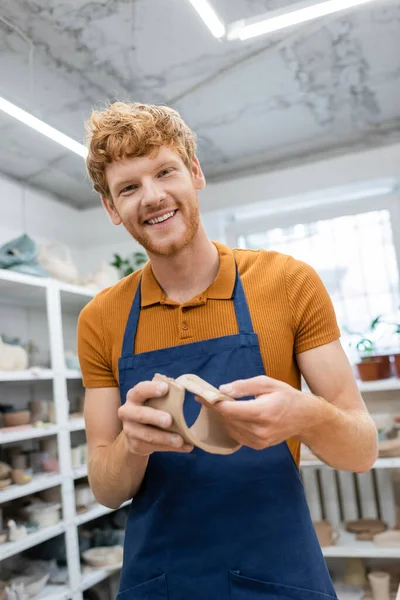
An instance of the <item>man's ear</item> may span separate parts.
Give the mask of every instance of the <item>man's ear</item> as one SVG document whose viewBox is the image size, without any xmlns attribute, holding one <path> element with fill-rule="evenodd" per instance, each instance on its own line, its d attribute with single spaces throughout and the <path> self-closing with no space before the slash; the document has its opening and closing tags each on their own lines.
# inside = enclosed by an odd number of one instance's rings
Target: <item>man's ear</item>
<svg viewBox="0 0 400 600">
<path fill-rule="evenodd" d="M 101 199 L 103 206 L 108 214 L 113 224 L 117 226 L 121 224 L 123 222 L 122 221 L 117 210 L 116 211 L 115 205 L 112 199 L 106 196 L 101 195 Z"/>
<path fill-rule="evenodd" d="M 196 155 L 193 159 L 191 174 L 192 172 L 192 178 L 195 186 L 197 190 L 201 190 L 205 188 L 206 184 L 205 176 L 204 175 L 199 161 Z"/>
</svg>

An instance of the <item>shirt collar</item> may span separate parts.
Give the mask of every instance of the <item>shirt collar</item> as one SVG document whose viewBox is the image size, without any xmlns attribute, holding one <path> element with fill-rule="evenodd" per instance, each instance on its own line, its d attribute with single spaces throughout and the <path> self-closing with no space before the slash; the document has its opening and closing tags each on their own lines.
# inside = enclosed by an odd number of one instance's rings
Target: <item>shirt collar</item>
<svg viewBox="0 0 400 600">
<path fill-rule="evenodd" d="M 201 298 L 201 303 L 205 303 L 207 298 L 216 299 L 229 299 L 232 297 L 236 275 L 236 265 L 234 255 L 232 249 L 218 242 L 213 242 L 218 251 L 220 263 L 218 272 L 216 278 L 206 291 L 200 294 Z M 154 276 L 151 266 L 150 260 L 144 267 L 142 271 L 141 286 L 141 306 L 145 307 L 156 304 L 167 303 L 178 304 L 172 301 L 169 302 Z"/>
</svg>

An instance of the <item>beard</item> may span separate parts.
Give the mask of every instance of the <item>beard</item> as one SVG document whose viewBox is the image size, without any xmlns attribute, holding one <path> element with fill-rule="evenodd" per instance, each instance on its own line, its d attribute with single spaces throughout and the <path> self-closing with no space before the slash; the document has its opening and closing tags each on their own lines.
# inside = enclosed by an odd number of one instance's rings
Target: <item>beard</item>
<svg viewBox="0 0 400 600">
<path fill-rule="evenodd" d="M 167 257 L 175 255 L 191 244 L 198 231 L 200 223 L 200 217 L 199 208 L 197 202 L 185 204 L 185 210 L 182 210 L 182 205 L 176 204 L 181 217 L 184 221 L 184 230 L 183 235 L 179 236 L 176 234 L 171 236 L 172 240 L 156 240 L 149 230 L 149 226 L 139 226 L 129 220 L 123 221 L 123 225 L 131 236 L 151 255 Z"/>
</svg>

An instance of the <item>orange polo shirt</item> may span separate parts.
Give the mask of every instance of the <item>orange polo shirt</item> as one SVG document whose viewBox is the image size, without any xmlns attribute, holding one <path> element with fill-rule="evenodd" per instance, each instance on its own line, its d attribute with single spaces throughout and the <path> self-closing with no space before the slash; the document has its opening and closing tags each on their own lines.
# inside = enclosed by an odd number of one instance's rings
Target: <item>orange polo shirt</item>
<svg viewBox="0 0 400 600">
<path fill-rule="evenodd" d="M 150 264 L 98 294 L 81 312 L 78 325 L 78 350 L 84 386 L 89 388 L 118 387 L 118 360 L 121 354 L 124 333 L 132 303 L 141 277 L 142 281 L 141 308 L 134 349 L 135 354 L 238 333 L 238 329 L 233 303 L 231 299 L 235 280 L 235 261 L 238 267 L 247 299 L 254 330 L 258 334 L 261 353 L 266 374 L 300 389 L 300 375 L 295 358 L 297 354 L 338 339 L 340 335 L 332 303 L 320 278 L 310 266 L 289 256 L 272 251 L 232 249 L 216 242 L 221 264 L 216 278 L 207 290 L 182 305 L 167 298 L 154 277 Z M 300 445 L 295 438 L 287 441 L 295 460 L 299 462 Z"/>
</svg>

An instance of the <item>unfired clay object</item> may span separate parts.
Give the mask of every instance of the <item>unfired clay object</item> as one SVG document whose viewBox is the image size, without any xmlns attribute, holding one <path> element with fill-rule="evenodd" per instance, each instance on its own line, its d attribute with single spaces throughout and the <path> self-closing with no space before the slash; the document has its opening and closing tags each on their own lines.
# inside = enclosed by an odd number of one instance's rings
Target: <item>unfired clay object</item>
<svg viewBox="0 0 400 600">
<path fill-rule="evenodd" d="M 373 571 L 368 574 L 368 579 L 370 583 L 373 599 L 374 600 L 390 600 L 390 574 L 386 572 L 382 571 Z"/>
<path fill-rule="evenodd" d="M 362 541 L 371 541 L 375 535 L 384 531 L 387 529 L 387 525 L 384 521 L 377 519 L 359 519 L 354 521 L 350 521 L 346 523 L 346 530 L 350 532 L 356 534 L 356 539 Z"/>
<path fill-rule="evenodd" d="M 220 415 L 212 409 L 212 405 L 220 401 L 228 400 L 233 402 L 233 399 L 220 393 L 219 390 L 195 375 L 187 374 L 181 376 L 174 380 L 163 375 L 157 374 L 153 377 L 153 381 L 166 382 L 169 386 L 169 392 L 164 397 L 148 399 L 147 404 L 153 408 L 162 410 L 171 414 L 173 422 L 168 431 L 180 434 L 186 442 L 210 453 L 227 455 L 236 452 L 242 446 L 237 441 L 231 438 Z M 185 399 L 185 389 L 203 399 L 210 407 L 203 404 L 197 419 L 189 429 L 184 418 L 183 407 Z"/>
<path fill-rule="evenodd" d="M 0 370 L 9 371 L 14 371 L 23 370 L 27 369 L 28 363 L 28 355 L 25 349 L 19 346 L 4 343 L 0 335 Z"/>
</svg>

